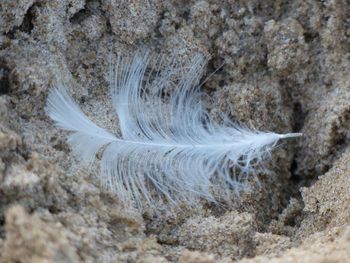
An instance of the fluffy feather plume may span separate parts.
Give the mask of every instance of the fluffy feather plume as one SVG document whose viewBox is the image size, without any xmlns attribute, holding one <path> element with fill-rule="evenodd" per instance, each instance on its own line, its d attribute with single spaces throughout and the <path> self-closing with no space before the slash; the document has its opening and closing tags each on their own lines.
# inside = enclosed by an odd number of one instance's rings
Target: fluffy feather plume
<svg viewBox="0 0 350 263">
<path fill-rule="evenodd" d="M 149 71 L 150 55 L 144 54 L 129 58 L 119 58 L 111 70 L 111 96 L 119 121 L 121 135 L 117 136 L 94 124 L 81 110 L 62 86 L 55 88 L 49 93 L 46 111 L 59 128 L 73 132 L 68 140 L 76 156 L 87 164 L 93 161 L 97 152 L 102 149 L 101 174 L 101 181 L 116 193 L 119 198 L 128 203 L 132 200 L 140 207 L 146 201 L 148 205 L 154 206 L 155 197 L 159 196 L 171 203 L 177 204 L 184 202 L 189 205 L 195 205 L 202 198 L 213 201 L 221 197 L 213 193 L 213 188 L 219 186 L 221 193 L 238 192 L 245 186 L 247 176 L 255 170 L 280 139 L 300 136 L 300 133 L 279 134 L 268 132 L 262 132 L 245 128 L 226 120 L 219 124 L 213 120 L 201 105 L 201 94 L 198 84 L 206 60 L 201 56 L 195 57 L 187 68 L 172 65 L 164 66 L 161 58 L 159 63 L 161 70 Z M 161 99 L 168 90 L 173 90 L 167 99 Z"/>
</svg>

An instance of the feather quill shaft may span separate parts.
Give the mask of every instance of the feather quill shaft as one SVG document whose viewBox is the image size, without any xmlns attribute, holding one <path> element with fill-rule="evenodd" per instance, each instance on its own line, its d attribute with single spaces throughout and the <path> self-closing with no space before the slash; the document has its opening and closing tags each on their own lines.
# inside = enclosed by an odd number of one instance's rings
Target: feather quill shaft
<svg viewBox="0 0 350 263">
<path fill-rule="evenodd" d="M 110 72 L 111 88 L 111 96 L 119 121 L 121 136 L 115 135 L 98 126 L 88 119 L 62 85 L 51 90 L 48 96 L 46 112 L 58 127 L 72 132 L 68 140 L 76 156 L 82 161 L 88 164 L 94 160 L 98 150 L 103 149 L 101 164 L 101 181 L 111 189 L 125 202 L 133 201 L 138 206 L 143 206 L 144 202 L 151 206 L 155 205 L 155 196 L 160 196 L 172 203 L 177 204 L 184 202 L 189 205 L 196 205 L 200 197 L 214 202 L 218 198 L 213 192 L 213 187 L 220 186 L 224 192 L 240 189 L 244 186 L 247 177 L 273 148 L 279 140 L 301 136 L 300 133 L 279 134 L 270 132 L 262 132 L 241 127 L 226 120 L 221 124 L 215 122 L 201 105 L 201 94 L 198 85 L 201 74 L 206 61 L 203 57 L 197 56 L 185 67 L 174 64 L 166 66 L 160 70 L 147 71 L 151 58 L 147 52 L 130 58 L 119 58 Z M 165 102 L 161 98 L 163 93 L 170 89 L 174 90 Z M 233 168 L 239 171 L 239 175 L 232 172 Z M 158 190 L 155 194 L 152 189 Z"/>
</svg>

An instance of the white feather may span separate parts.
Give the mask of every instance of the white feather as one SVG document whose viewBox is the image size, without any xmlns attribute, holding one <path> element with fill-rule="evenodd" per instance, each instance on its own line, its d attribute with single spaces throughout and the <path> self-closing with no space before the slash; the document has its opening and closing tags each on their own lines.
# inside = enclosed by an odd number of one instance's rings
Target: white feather
<svg viewBox="0 0 350 263">
<path fill-rule="evenodd" d="M 248 175 L 254 171 L 280 139 L 299 136 L 299 133 L 280 134 L 250 130 L 234 124 L 227 120 L 222 125 L 214 121 L 200 103 L 201 94 L 198 85 L 202 70 L 206 62 L 201 56 L 195 57 L 187 67 L 180 67 L 175 64 L 165 66 L 160 62 L 162 70 L 147 72 L 150 57 L 147 53 L 130 58 L 119 58 L 115 65 L 111 70 L 111 96 L 119 121 L 122 136 L 116 136 L 99 127 L 88 119 L 62 86 L 54 89 L 49 93 L 46 111 L 59 127 L 73 132 L 68 140 L 77 157 L 88 163 L 94 159 L 96 152 L 104 146 L 101 164 L 101 181 L 115 192 L 119 198 L 126 202 L 134 201 L 138 207 L 145 201 L 152 206 L 157 195 L 175 204 L 183 202 L 189 205 L 195 205 L 201 197 L 214 202 L 220 197 L 213 193 L 213 187 L 220 187 L 222 194 L 241 190 L 245 185 Z M 161 100 L 163 93 L 173 88 L 172 94 L 165 102 Z"/>
</svg>

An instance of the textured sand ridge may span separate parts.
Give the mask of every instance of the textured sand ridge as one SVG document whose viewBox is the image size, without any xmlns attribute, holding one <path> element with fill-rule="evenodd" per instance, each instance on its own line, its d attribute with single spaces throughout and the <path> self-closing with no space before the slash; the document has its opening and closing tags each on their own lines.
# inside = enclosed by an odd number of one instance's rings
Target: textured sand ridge
<svg viewBox="0 0 350 263">
<path fill-rule="evenodd" d="M 346 262 L 350 256 L 350 2 L 343 0 L 314 1 L 310 0 L 281 1 L 235 0 L 189 1 L 155 0 L 64 0 L 60 1 L 30 0 L 1 0 L 0 6 L 0 262 L 179 262 L 183 263 L 240 262 Z M 66 141 L 66 133 L 55 128 L 44 112 L 47 95 L 50 88 L 62 82 L 91 119 L 113 131 L 118 131 L 118 125 L 108 94 L 108 59 L 111 53 L 130 54 L 142 48 L 171 55 L 176 50 L 178 63 L 186 63 L 197 54 L 211 55 L 202 80 L 219 68 L 201 88 L 214 99 L 205 103 L 213 116 L 225 112 L 233 119 L 259 129 L 280 132 L 303 132 L 303 138 L 288 141 L 274 153 L 268 167 L 269 173 L 259 175 L 260 186 L 251 182 L 251 188 L 240 196 L 232 207 L 216 207 L 204 203 L 201 208 L 175 211 L 160 207 L 161 213 L 155 214 L 126 207 L 111 193 L 100 187 L 98 177 L 99 171 L 96 165 L 87 170 L 79 167 Z"/>
</svg>

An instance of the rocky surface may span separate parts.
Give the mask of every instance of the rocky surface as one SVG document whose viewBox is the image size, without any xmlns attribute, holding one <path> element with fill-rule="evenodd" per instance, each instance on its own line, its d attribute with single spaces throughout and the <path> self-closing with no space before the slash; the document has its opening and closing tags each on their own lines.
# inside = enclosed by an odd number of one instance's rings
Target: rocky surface
<svg viewBox="0 0 350 263">
<path fill-rule="evenodd" d="M 231 262 L 343 262 L 350 257 L 350 175 L 350 76 L 350 3 L 344 0 L 304 1 L 213 0 L 193 1 L 151 0 L 147 1 L 79 0 L 50 1 L 46 0 L 2 0 L 0 4 L 0 262 Z M 136 50 L 146 49 L 167 54 L 176 52 L 179 63 L 185 63 L 197 53 L 211 56 L 203 76 L 203 90 L 213 98 L 207 105 L 214 117 L 221 112 L 227 113 L 230 118 L 256 128 L 281 132 L 300 131 L 304 133 L 303 139 L 290 141 L 274 152 L 267 174 L 258 174 L 259 186 L 253 178 L 250 190 L 235 198 L 234 206 L 220 207 L 204 204 L 196 210 L 185 208 L 180 211 L 169 211 L 163 207 L 158 214 L 126 207 L 112 194 L 99 185 L 97 166 L 87 170 L 78 166 L 65 139 L 67 134 L 55 128 L 43 111 L 49 89 L 58 84 L 64 84 L 86 113 L 95 121 L 112 130 L 119 129 L 108 98 L 108 62 L 111 54 L 133 54 Z"/>
</svg>

